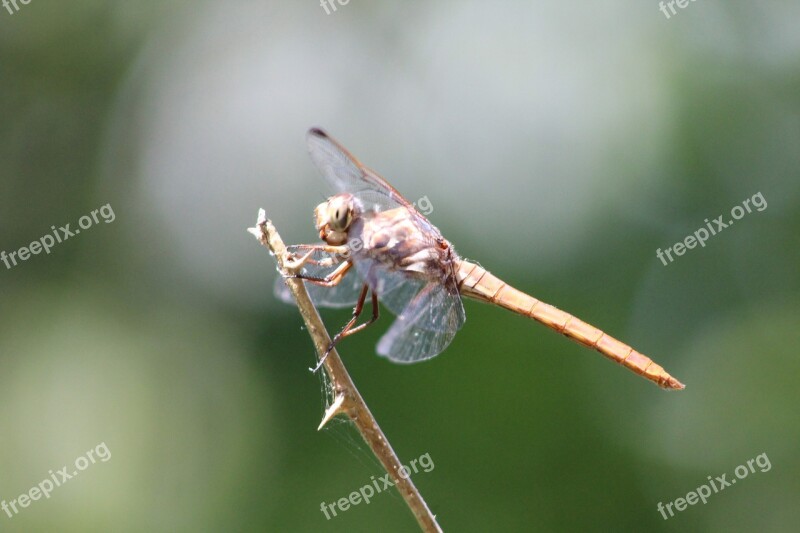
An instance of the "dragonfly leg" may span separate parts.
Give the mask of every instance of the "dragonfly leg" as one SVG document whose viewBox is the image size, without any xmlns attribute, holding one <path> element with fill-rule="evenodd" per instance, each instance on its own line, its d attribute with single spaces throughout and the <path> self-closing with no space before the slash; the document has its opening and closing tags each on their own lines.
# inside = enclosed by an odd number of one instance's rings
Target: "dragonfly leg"
<svg viewBox="0 0 800 533">
<path fill-rule="evenodd" d="M 310 261 L 313 264 L 317 262 L 311 258 L 314 252 L 313 250 L 308 252 L 308 253 L 301 257 L 297 258 L 294 253 L 289 253 L 286 261 L 285 262 L 287 268 L 292 269 L 298 269 Z"/>
<path fill-rule="evenodd" d="M 346 261 L 325 277 L 320 277 L 306 276 L 301 274 L 297 274 L 285 276 L 286 279 L 301 279 L 320 286 L 329 287 L 334 287 L 340 282 L 352 266 L 352 261 Z"/>
<path fill-rule="evenodd" d="M 368 321 L 358 326 L 352 327 L 357 321 L 363 310 L 364 305 L 369 287 L 365 284 L 363 288 L 353 312 L 351 320 L 343 327 L 341 331 L 334 336 L 331 343 L 315 368 L 311 369 L 314 373 L 321 367 L 328 355 L 342 338 L 361 331 L 379 319 L 379 308 L 377 296 L 373 290 L 371 297 L 372 316 Z"/>
<path fill-rule="evenodd" d="M 307 263 L 325 266 L 331 266 L 349 258 L 349 249 L 345 246 L 335 246 L 324 244 L 309 245 L 301 244 L 299 245 L 292 245 L 288 247 L 286 264 L 289 268 L 298 269 Z M 329 256 L 321 260 L 311 258 L 317 250 L 323 252 Z M 299 250 L 308 251 L 305 255 L 299 256 L 296 252 Z"/>
<path fill-rule="evenodd" d="M 319 251 L 323 251 L 330 254 L 334 254 L 345 255 L 348 251 L 348 247 L 343 245 L 336 246 L 325 244 L 301 244 L 297 245 L 293 245 L 288 247 L 292 249 L 304 250 Z"/>
<path fill-rule="evenodd" d="M 372 315 L 368 321 L 355 327 L 351 327 L 354 319 L 346 325 L 340 333 L 335 336 L 332 342 L 334 345 L 342 338 L 356 333 L 361 331 L 379 319 L 379 308 L 377 296 L 373 291 L 371 297 L 371 301 Z"/>
</svg>

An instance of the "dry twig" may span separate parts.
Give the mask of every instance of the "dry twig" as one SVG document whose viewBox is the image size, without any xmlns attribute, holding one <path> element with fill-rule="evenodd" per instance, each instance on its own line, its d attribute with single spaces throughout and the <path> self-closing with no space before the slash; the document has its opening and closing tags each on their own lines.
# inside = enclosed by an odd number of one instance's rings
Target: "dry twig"
<svg viewBox="0 0 800 533">
<path fill-rule="evenodd" d="M 331 382 L 333 393 L 333 401 L 324 414 L 319 430 L 336 415 L 345 414 L 352 421 L 384 468 L 394 480 L 396 486 L 417 520 L 422 530 L 426 532 L 440 532 L 441 528 L 417 489 L 409 477 L 404 478 L 399 475 L 402 464 L 352 381 L 339 356 L 334 348 L 324 361 L 324 368 Z M 288 286 L 293 295 L 316 349 L 318 357 L 322 357 L 330 344 L 331 340 L 315 307 L 309 297 L 303 282 L 297 279 L 286 279 Z M 271 251 L 277 261 L 279 269 L 284 275 L 294 274 L 299 265 L 293 264 L 286 252 L 286 247 L 272 223 L 266 219 L 264 211 L 260 209 L 256 227 L 248 229 L 265 247 Z"/>
</svg>

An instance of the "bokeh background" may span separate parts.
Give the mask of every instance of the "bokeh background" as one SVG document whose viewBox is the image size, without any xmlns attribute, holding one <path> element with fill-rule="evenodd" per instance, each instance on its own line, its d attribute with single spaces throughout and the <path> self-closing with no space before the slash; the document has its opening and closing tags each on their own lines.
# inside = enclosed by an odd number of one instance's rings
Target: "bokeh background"
<svg viewBox="0 0 800 533">
<path fill-rule="evenodd" d="M 0 499 L 11 500 L 104 441 L 112 459 L 98 463 L 11 518 L 0 512 L 0 530 L 22 531 L 415 531 L 416 524 L 398 494 L 382 494 L 327 521 L 319 504 L 348 496 L 381 470 L 346 422 L 317 433 L 324 402 L 320 378 L 309 373 L 314 351 L 296 310 L 274 300 L 275 262 L 246 231 L 262 206 L 288 242 L 314 242 L 311 210 L 328 192 L 307 157 L 303 133 L 312 125 L 323 126 L 412 200 L 427 195 L 435 209 L 430 217 L 459 250 L 514 285 L 616 335 L 653 358 L 688 385 L 682 393 L 668 393 L 533 322 L 469 301 L 467 324 L 444 354 L 427 363 L 398 367 L 374 355 L 374 345 L 390 321 L 344 341 L 340 350 L 356 383 L 400 456 L 408 461 L 428 452 L 436 467 L 414 479 L 446 531 L 793 531 L 800 520 L 798 378 L 800 175 L 800 7 L 796 1 L 697 1 L 667 20 L 655 1 L 567 2 L 350 2 L 327 14 L 318 2 L 34 0 L 13 13 L 0 7 L 0 249 L 11 252 L 108 203 L 116 216 L 9 270 L 0 264 Z M 665 267 L 655 254 L 761 191 L 769 208 L 751 214 Z M 656 509 L 764 452 L 773 465 L 665 521 Z M 346 322 L 349 312 L 322 313 L 331 330 Z"/>
</svg>

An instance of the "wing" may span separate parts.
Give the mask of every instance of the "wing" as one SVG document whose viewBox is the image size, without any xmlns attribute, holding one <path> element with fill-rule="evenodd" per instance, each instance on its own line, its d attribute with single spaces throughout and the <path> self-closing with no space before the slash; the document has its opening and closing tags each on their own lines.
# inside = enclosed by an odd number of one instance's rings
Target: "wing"
<svg viewBox="0 0 800 533">
<path fill-rule="evenodd" d="M 348 241 L 360 283 L 366 283 L 388 309 L 398 317 L 378 345 L 378 353 L 396 362 L 409 363 L 427 359 L 436 355 L 446 348 L 465 321 L 465 315 L 454 274 L 442 265 L 431 266 L 432 271 L 414 271 L 414 261 L 417 256 L 413 252 L 405 255 L 413 263 L 404 270 L 387 266 L 385 257 L 380 260 L 361 248 L 366 243 L 357 227 L 350 230 Z M 367 168 L 342 146 L 320 129 L 312 127 L 307 136 L 308 149 L 312 160 L 324 178 L 336 193 L 348 192 L 360 200 L 365 211 L 382 212 L 401 207 L 407 209 L 410 215 L 409 220 L 417 225 L 411 233 L 421 228 L 419 240 L 420 248 L 434 249 L 440 239 L 440 233 L 404 197 L 375 172 Z M 353 284 L 350 292 L 355 300 L 358 296 L 361 285 Z M 353 246 L 357 239 L 359 246 Z"/>
<path fill-rule="evenodd" d="M 389 330 L 380 340 L 377 347 L 378 354 L 398 363 L 412 363 L 428 359 L 442 352 L 450 343 L 457 332 L 465 323 L 465 312 L 458 292 L 452 293 L 451 288 L 432 282 L 423 287 L 411 300 L 404 311 L 399 315 Z"/>
<path fill-rule="evenodd" d="M 401 315 L 414 297 L 430 282 L 444 283 L 448 278 L 447 266 L 439 261 L 435 240 L 440 233 L 432 226 L 423 230 L 419 223 L 426 221 L 407 215 L 405 208 L 372 216 L 359 218 L 353 222 L 348 233 L 348 245 L 354 265 L 361 279 L 375 292 L 382 303 L 395 315 Z"/>
<path fill-rule="evenodd" d="M 382 304 L 394 314 L 398 316 L 404 312 L 413 298 L 427 285 L 425 280 L 413 277 L 406 272 L 388 269 L 382 264 L 370 257 L 354 253 L 354 264 L 359 278 L 373 290 Z"/>
<path fill-rule="evenodd" d="M 380 211 L 402 206 L 416 211 L 411 204 L 402 195 L 375 172 L 367 168 L 340 144 L 318 128 L 312 128 L 307 135 L 307 145 L 311 159 L 323 177 L 336 193 L 348 192 L 360 199 L 367 210 Z"/>
<path fill-rule="evenodd" d="M 431 358 L 445 349 L 465 321 L 465 314 L 455 276 L 443 265 L 436 275 L 426 274 L 412 270 L 405 270 L 389 267 L 378 258 L 371 255 L 368 251 L 351 246 L 352 256 L 359 277 L 377 294 L 379 301 L 397 317 L 390 329 L 380 340 L 377 349 L 379 354 L 399 363 L 411 363 Z M 361 233 L 356 229 L 351 239 L 359 239 Z"/>
<path fill-rule="evenodd" d="M 321 307 L 338 308 L 353 307 L 357 302 L 364 284 L 355 269 L 351 268 L 337 285 L 330 287 L 324 287 L 309 282 L 305 282 L 306 289 L 313 303 L 317 306 Z M 334 269 L 342 263 L 343 259 L 317 249 L 303 267 L 301 274 L 313 277 L 324 277 L 331 273 Z M 284 279 L 279 275 L 275 282 L 274 289 L 276 297 L 286 303 L 295 304 L 294 299 Z M 306 250 L 298 250 L 296 255 L 301 255 L 307 252 Z M 289 246 L 288 250 L 293 251 L 294 246 Z"/>
</svg>

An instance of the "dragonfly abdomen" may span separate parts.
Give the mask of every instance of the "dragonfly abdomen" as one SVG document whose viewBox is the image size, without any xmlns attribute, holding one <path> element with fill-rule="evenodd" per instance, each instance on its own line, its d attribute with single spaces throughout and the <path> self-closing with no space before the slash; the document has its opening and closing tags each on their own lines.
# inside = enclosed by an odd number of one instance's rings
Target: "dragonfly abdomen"
<svg viewBox="0 0 800 533">
<path fill-rule="evenodd" d="M 512 287 L 478 265 L 465 261 L 460 261 L 457 270 L 459 289 L 462 295 L 497 305 L 522 315 L 532 318 L 583 345 L 596 350 L 608 358 L 623 365 L 634 372 L 666 389 L 679 390 L 685 388 L 682 384 L 649 358 L 599 329 L 573 316 Z"/>
</svg>

